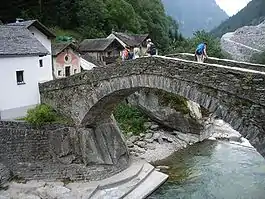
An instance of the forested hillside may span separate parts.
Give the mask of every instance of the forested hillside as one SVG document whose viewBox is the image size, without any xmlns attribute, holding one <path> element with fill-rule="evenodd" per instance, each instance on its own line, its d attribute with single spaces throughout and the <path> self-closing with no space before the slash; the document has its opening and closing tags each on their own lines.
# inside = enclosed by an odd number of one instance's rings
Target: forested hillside
<svg viewBox="0 0 265 199">
<path fill-rule="evenodd" d="M 174 39 L 177 32 L 177 25 L 170 17 L 166 16 L 163 5 L 160 0 L 37 0 L 9 0 L 0 6 L 0 19 L 3 23 L 14 22 L 16 18 L 31 19 L 36 18 L 49 27 L 57 27 L 55 30 L 61 29 L 70 30 L 73 34 L 77 32 L 82 38 L 87 38 L 104 37 L 111 33 L 112 30 L 119 31 L 126 31 L 134 33 L 149 33 L 151 37 L 156 43 L 160 49 L 164 50 L 168 48 L 171 39 Z"/>
<path fill-rule="evenodd" d="M 215 27 L 228 18 L 228 16 L 217 4 L 215 0 L 162 0 L 165 7 L 167 13 L 175 19 L 179 24 L 180 32 L 185 36 L 192 36 L 195 31 L 204 29 L 206 31 L 210 31 Z"/>
<path fill-rule="evenodd" d="M 252 25 L 257 25 L 262 22 L 265 18 L 265 0 L 252 0 L 247 6 L 238 13 L 235 15 L 231 17 L 216 28 L 210 33 L 214 34 L 216 36 L 220 37 L 224 34 L 228 32 L 232 32 L 239 28 L 243 26 Z"/>
</svg>

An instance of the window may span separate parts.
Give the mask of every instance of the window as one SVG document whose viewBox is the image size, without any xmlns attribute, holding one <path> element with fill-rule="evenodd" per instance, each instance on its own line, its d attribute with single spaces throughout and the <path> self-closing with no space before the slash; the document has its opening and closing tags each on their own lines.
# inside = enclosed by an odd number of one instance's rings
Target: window
<svg viewBox="0 0 265 199">
<path fill-rule="evenodd" d="M 78 73 L 77 72 L 77 69 L 74 69 L 74 74 Z"/>
<path fill-rule="evenodd" d="M 39 67 L 43 67 L 43 60 L 41 58 L 39 61 Z"/>
<path fill-rule="evenodd" d="M 65 60 L 66 62 L 70 59 L 69 58 L 68 56 L 65 56 Z"/>
<path fill-rule="evenodd" d="M 34 33 L 31 34 L 34 35 Z"/>
<path fill-rule="evenodd" d="M 24 81 L 24 71 L 22 70 L 20 71 L 16 71 L 17 84 L 19 85 L 24 84 L 25 84 Z"/>
<path fill-rule="evenodd" d="M 60 69 L 58 72 L 58 76 L 62 76 L 62 71 Z"/>
</svg>

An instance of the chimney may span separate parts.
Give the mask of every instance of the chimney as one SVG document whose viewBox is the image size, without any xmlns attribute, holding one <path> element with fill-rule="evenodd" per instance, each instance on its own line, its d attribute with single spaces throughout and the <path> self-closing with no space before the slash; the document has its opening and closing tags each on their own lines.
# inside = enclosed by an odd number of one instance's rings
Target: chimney
<svg viewBox="0 0 265 199">
<path fill-rule="evenodd" d="M 16 18 L 16 23 L 19 23 L 24 21 L 24 19 L 20 18 Z"/>
</svg>

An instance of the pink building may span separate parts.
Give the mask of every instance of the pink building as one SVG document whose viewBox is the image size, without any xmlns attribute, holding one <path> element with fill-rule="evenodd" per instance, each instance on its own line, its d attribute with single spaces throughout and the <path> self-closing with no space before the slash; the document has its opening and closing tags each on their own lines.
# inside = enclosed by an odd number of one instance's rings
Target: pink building
<svg viewBox="0 0 265 199">
<path fill-rule="evenodd" d="M 53 73 L 56 79 L 57 78 L 62 78 L 70 76 L 74 74 L 79 73 L 81 72 L 80 59 L 79 53 L 77 51 L 77 47 L 72 43 L 58 43 L 52 45 L 53 65 Z"/>
</svg>

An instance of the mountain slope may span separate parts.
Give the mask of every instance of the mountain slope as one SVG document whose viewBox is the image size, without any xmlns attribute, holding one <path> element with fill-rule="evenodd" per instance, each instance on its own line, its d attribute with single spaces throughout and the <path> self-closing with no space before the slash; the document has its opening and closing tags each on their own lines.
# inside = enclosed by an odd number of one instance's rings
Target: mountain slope
<svg viewBox="0 0 265 199">
<path fill-rule="evenodd" d="M 220 37 L 224 34 L 228 32 L 232 32 L 239 28 L 243 26 L 253 25 L 257 25 L 261 23 L 265 18 L 265 0 L 252 0 L 247 6 L 238 13 L 225 21 L 213 30 L 211 32 L 214 36 Z"/>
<path fill-rule="evenodd" d="M 228 18 L 228 15 L 216 4 L 215 0 L 162 0 L 166 11 L 168 15 L 172 16 L 176 20 L 177 20 L 180 26 L 180 32 L 185 36 L 192 36 L 193 32 L 204 29 L 204 30 L 209 31 L 220 24 L 220 23 Z"/>
</svg>

